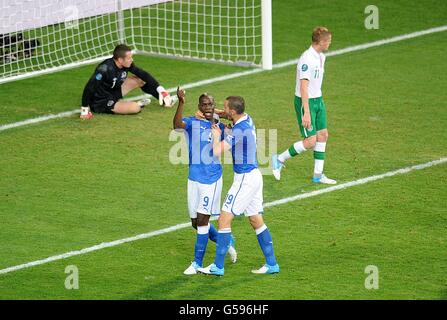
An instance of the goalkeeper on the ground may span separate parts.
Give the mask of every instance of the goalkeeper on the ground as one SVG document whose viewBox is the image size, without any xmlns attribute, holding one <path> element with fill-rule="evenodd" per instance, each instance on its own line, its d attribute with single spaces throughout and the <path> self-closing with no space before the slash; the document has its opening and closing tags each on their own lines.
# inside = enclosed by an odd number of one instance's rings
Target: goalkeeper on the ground
<svg viewBox="0 0 447 320">
<path fill-rule="evenodd" d="M 147 72 L 135 66 L 133 61 L 131 48 L 123 44 L 116 46 L 113 52 L 113 57 L 105 60 L 98 65 L 85 87 L 82 96 L 81 119 L 88 119 L 92 117 L 92 112 L 97 113 L 122 114 L 134 114 L 139 113 L 144 106 L 150 103 L 150 99 L 145 99 L 138 101 L 125 101 L 120 100 L 133 89 L 138 88 L 158 99 L 161 105 L 167 107 L 171 107 L 175 102 L 166 89 L 161 86 L 156 79 Z M 133 74 L 129 76 L 129 72 Z"/>
</svg>

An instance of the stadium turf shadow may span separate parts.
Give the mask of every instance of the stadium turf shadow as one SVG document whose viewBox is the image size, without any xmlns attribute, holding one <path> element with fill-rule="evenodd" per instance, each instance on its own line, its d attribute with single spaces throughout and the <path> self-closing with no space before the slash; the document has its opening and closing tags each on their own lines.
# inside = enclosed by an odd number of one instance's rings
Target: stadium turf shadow
<svg viewBox="0 0 447 320">
<path fill-rule="evenodd" d="M 143 289 L 125 297 L 125 299 L 135 300 L 144 299 L 167 300 L 171 299 L 182 300 L 213 300 L 220 296 L 219 291 L 226 292 L 228 287 L 237 287 L 242 283 L 249 281 L 253 281 L 253 275 L 230 277 L 218 277 L 203 275 L 199 275 L 193 276 L 186 276 L 182 275 L 176 276 L 167 281 L 163 281 L 152 284 Z"/>
</svg>

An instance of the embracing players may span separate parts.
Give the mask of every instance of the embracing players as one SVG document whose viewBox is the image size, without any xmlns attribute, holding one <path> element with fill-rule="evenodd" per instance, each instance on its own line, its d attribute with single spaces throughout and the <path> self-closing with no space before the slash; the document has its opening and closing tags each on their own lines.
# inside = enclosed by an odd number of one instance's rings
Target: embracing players
<svg viewBox="0 0 447 320">
<path fill-rule="evenodd" d="M 185 275 L 193 275 L 197 273 L 197 269 L 202 267 L 204 257 L 207 245 L 209 239 L 216 242 L 218 235 L 216 228 L 209 221 L 211 215 L 218 215 L 220 210 L 220 205 L 222 185 L 222 168 L 219 157 L 213 155 L 212 125 L 216 123 L 221 131 L 216 139 L 223 140 L 224 136 L 224 126 L 214 115 L 215 103 L 214 98 L 206 93 L 202 94 L 199 98 L 198 108 L 201 114 L 205 117 L 202 120 L 194 116 L 183 118 L 183 112 L 185 101 L 185 92 L 179 88 L 177 91 L 179 102 L 177 110 L 173 120 L 174 129 L 183 129 L 185 133 L 188 145 L 189 157 L 189 169 L 187 193 L 189 214 L 191 219 L 192 225 L 197 231 L 196 243 L 194 253 L 194 260 L 191 264 L 184 272 Z M 234 247 L 234 238 L 230 237 L 227 249 L 233 263 L 237 261 L 237 253 Z"/>
<path fill-rule="evenodd" d="M 105 60 L 98 65 L 85 87 L 82 96 L 81 119 L 89 119 L 93 116 L 91 112 L 117 114 L 134 114 L 140 112 L 143 107 L 151 102 L 149 99 L 137 101 L 122 101 L 120 100 L 132 90 L 138 88 L 158 99 L 161 105 L 171 108 L 175 101 L 166 90 L 166 89 L 159 85 L 158 81 L 147 72 L 139 68 L 133 63 L 132 52 L 131 48 L 123 44 L 116 46 L 113 52 L 113 57 Z M 129 72 L 133 74 L 129 77 Z"/>
<path fill-rule="evenodd" d="M 222 128 L 213 124 L 213 146 L 214 156 L 219 156 L 226 150 L 231 149 L 233 159 L 234 181 L 226 196 L 218 222 L 219 229 L 217 238 L 216 255 L 214 263 L 205 268 L 199 268 L 198 272 L 219 276 L 224 276 L 224 258 L 230 245 L 232 236 L 231 225 L 234 217 L 245 213 L 256 234 L 260 246 L 267 262 L 259 269 L 251 271 L 257 274 L 269 274 L 278 273 L 280 269 L 275 257 L 272 238 L 269 230 L 265 224 L 262 216 L 263 208 L 263 178 L 257 164 L 256 153 L 256 130 L 253 121 L 249 115 L 245 113 L 245 103 L 243 98 L 238 96 L 229 96 L 224 103 L 224 110 L 227 118 L 233 121 L 233 126 L 230 133 L 222 140 Z"/>
</svg>

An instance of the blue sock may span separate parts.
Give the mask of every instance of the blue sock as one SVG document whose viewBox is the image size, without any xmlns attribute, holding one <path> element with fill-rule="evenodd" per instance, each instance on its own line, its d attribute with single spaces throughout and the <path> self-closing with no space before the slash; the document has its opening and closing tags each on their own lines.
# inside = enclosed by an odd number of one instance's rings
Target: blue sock
<svg viewBox="0 0 447 320">
<path fill-rule="evenodd" d="M 214 242 L 217 242 L 218 235 L 218 231 L 217 230 L 212 223 L 211 225 L 210 223 L 209 235 L 209 239 Z"/>
<path fill-rule="evenodd" d="M 275 258 L 272 240 L 272 238 L 268 228 L 264 228 L 266 229 L 257 235 L 258 241 L 260 245 L 264 255 L 266 259 L 266 263 L 271 266 L 273 266 L 277 264 L 276 258 Z"/>
<path fill-rule="evenodd" d="M 198 231 L 196 241 L 194 253 L 195 259 L 194 261 L 200 266 L 204 265 L 203 264 L 203 259 L 205 254 L 208 241 L 209 235 L 207 231 L 209 227 L 205 226 L 207 227 L 198 227 Z"/>
<path fill-rule="evenodd" d="M 222 269 L 224 266 L 224 259 L 227 253 L 230 244 L 231 236 L 231 229 L 230 232 L 218 232 L 217 242 L 216 249 L 215 265 L 219 268 Z"/>
</svg>

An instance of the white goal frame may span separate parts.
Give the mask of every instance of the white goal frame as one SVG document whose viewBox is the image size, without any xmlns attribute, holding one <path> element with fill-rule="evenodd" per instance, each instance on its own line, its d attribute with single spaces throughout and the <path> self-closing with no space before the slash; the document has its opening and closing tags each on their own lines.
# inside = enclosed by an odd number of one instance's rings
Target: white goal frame
<svg viewBox="0 0 447 320">
<path fill-rule="evenodd" d="M 251 63 L 243 63 L 236 61 L 227 61 L 208 59 L 202 59 L 202 58 L 168 54 L 153 52 L 148 52 L 140 49 L 132 43 L 127 43 L 136 50 L 132 51 L 136 54 L 165 56 L 171 58 L 193 60 L 233 64 L 254 67 L 260 67 L 267 70 L 272 70 L 272 0 L 256 0 L 260 1 L 261 11 L 261 35 L 260 35 L 262 50 L 261 51 L 261 62 L 257 64 Z M 28 71 L 24 73 L 9 75 L 0 74 L 0 84 L 56 72 L 90 64 L 97 63 L 111 56 L 111 55 L 103 55 L 52 67 L 46 67 L 40 70 L 32 71 Z M 116 13 L 119 37 L 120 42 L 125 42 L 126 36 L 129 40 L 129 36 L 126 31 L 125 21 L 122 4 L 123 0 L 110 0 L 116 7 Z M 165 3 L 170 0 L 164 0 Z"/>
</svg>

